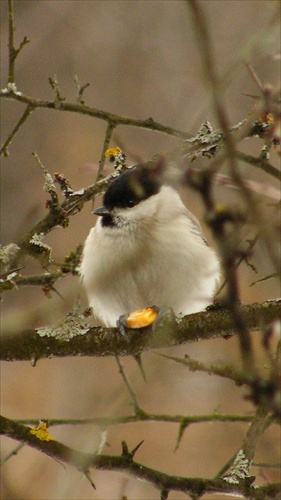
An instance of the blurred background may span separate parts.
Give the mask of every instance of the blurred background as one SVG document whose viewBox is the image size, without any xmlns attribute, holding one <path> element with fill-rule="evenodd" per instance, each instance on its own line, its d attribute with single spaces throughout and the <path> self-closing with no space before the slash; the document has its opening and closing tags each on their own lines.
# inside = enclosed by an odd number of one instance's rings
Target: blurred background
<svg viewBox="0 0 281 500">
<path fill-rule="evenodd" d="M 16 85 L 21 92 L 33 98 L 54 100 L 54 93 L 48 82 L 49 77 L 57 76 L 63 97 L 74 103 L 76 99 L 74 76 L 78 76 L 81 85 L 89 83 L 83 97 L 87 105 L 124 116 L 140 119 L 151 118 L 168 126 L 195 134 L 206 119 L 217 127 L 208 90 L 202 77 L 200 55 L 197 49 L 189 10 L 185 1 L 55 0 L 14 0 L 16 47 L 26 35 L 30 41 L 16 61 Z M 31 152 L 36 152 L 49 173 L 59 172 L 64 174 L 76 190 L 94 183 L 103 145 L 106 122 L 77 114 L 41 109 L 34 112 L 16 136 L 9 148 L 10 156 L 2 159 L 1 198 L 1 245 L 17 241 L 46 214 L 45 203 L 47 196 L 43 190 L 44 178 Z M 13 419 L 44 418 L 75 418 L 128 415 L 132 412 L 129 396 L 113 359 L 44 359 L 34 368 L 27 362 L 2 363 L 1 374 L 2 396 L 1 406 L 3 415 Z M 232 0 L 227 2 L 209 0 L 201 2 L 207 17 L 215 49 L 218 71 L 225 79 L 227 112 L 232 125 L 246 118 L 252 109 L 254 101 L 242 93 L 259 94 L 258 90 L 245 65 L 245 60 L 250 61 L 263 83 L 277 84 L 280 72 L 280 14 L 277 1 Z M 144 443 L 136 455 L 136 461 L 170 474 L 211 478 L 240 447 L 247 429 L 247 424 L 228 423 L 194 424 L 186 430 L 178 451 L 174 454 L 178 425 L 152 422 L 110 427 L 104 453 L 119 454 L 124 438 L 131 450 L 144 438 Z M 216 410 L 222 413 L 253 414 L 253 406 L 242 398 L 245 392 L 227 380 L 187 371 L 181 366 L 149 352 L 142 356 L 149 383 L 144 384 L 134 360 L 123 358 L 122 362 L 137 394 L 141 407 L 148 412 L 189 415 L 209 414 Z M 76 471 L 62 465 L 25 446 L 17 455 L 3 465 L 1 477 L 2 498 L 15 500 L 104 499 L 157 499 L 160 495 L 153 487 L 119 473 L 92 471 L 97 491 Z M 57 323 L 69 311 L 79 296 L 84 307 L 88 304 L 78 278 L 67 277 L 54 285 L 61 296 L 53 292 L 48 299 L 40 289 L 24 288 L 2 295 L 2 328 L 5 333 Z M 109 145 L 124 144 L 129 164 L 138 157 L 144 160 L 177 147 L 180 141 L 168 135 L 132 127 L 118 126 Z M 247 304 L 278 296 L 281 292 L 273 279 L 249 286 L 253 282 L 271 273 L 272 269 L 264 248 L 259 244 L 252 260 L 258 271 L 257 275 L 243 263 L 239 272 L 242 301 Z M 84 240 L 95 221 L 88 202 L 81 213 L 71 218 L 68 229 L 56 228 L 43 240 L 52 247 L 54 262 L 59 263 Z M 240 364 L 240 358 L 236 338 L 226 341 L 215 340 L 160 351 L 181 357 L 186 353 L 204 362 L 219 360 Z M 66 444 L 80 450 L 96 451 L 101 439 L 101 431 L 97 426 L 53 427 L 51 433 Z M 280 433 L 272 426 L 259 440 L 256 462 L 279 462 Z M 1 144 L 5 141 L 24 110 L 23 104 L 1 98 Z M 8 9 L 6 0 L 1 0 L 1 88 L 6 86 L 8 63 Z M 185 190 L 184 197 L 188 207 L 197 215 L 211 244 L 212 239 L 202 220 L 203 208 L 196 194 Z M 242 163 L 244 178 L 277 186 L 265 173 Z M 241 151 L 258 156 L 263 143 L 254 137 L 241 144 Z M 277 470 L 254 468 L 258 483 L 278 479 Z M 235 194 L 228 187 L 219 187 L 216 196 L 223 201 L 235 201 Z M 22 274 L 43 272 L 36 261 L 29 258 Z M 2 439 L 2 458 L 16 446 L 15 442 Z M 256 356 L 263 362 L 259 340 L 256 333 Z M 270 161 L 278 167 L 278 155 L 273 151 Z M 181 499 L 183 495 L 172 492 L 168 498 Z M 106 174 L 113 167 L 106 164 Z"/>
</svg>

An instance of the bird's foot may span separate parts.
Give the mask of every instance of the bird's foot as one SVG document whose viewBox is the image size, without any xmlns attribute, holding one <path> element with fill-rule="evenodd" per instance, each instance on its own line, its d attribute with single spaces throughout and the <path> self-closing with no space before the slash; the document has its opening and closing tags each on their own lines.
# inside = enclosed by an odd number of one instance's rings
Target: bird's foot
<svg viewBox="0 0 281 500">
<path fill-rule="evenodd" d="M 145 309 L 137 310 L 130 313 L 126 314 L 120 316 L 117 322 L 117 326 L 121 334 L 125 337 L 127 337 L 126 333 L 126 329 L 140 329 L 149 326 L 154 323 L 157 319 L 160 309 L 156 306 L 152 306 Z"/>
<path fill-rule="evenodd" d="M 117 326 L 122 336 L 129 341 L 126 330 L 131 329 L 139 329 L 147 327 L 154 323 L 157 319 L 160 309 L 156 306 L 152 306 L 145 309 L 137 310 L 130 313 L 126 314 L 120 316 L 117 322 Z M 147 381 L 142 362 L 140 353 L 137 353 L 134 357 L 139 367 L 145 382 Z"/>
</svg>

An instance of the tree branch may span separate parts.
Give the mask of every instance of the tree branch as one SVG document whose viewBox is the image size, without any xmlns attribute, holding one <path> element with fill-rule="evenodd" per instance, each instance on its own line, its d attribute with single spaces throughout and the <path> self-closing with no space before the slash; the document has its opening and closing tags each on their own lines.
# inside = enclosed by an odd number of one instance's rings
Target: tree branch
<svg viewBox="0 0 281 500">
<path fill-rule="evenodd" d="M 11 143 L 14 137 L 33 111 L 34 109 L 31 105 L 27 105 L 27 106 L 24 112 L 11 132 L 6 140 L 3 144 L 0 149 L 0 157 L 3 153 L 4 156 L 9 156 L 8 147 Z"/>
<path fill-rule="evenodd" d="M 123 337 L 116 328 L 93 327 L 85 330 L 84 326 L 78 334 L 70 338 L 73 332 L 69 331 L 69 340 L 53 337 L 51 327 L 41 334 L 36 330 L 29 330 L 21 332 L 14 336 L 3 333 L 1 345 L 1 359 L 7 361 L 39 359 L 48 357 L 87 356 L 112 356 L 135 355 L 148 349 L 166 347 L 207 339 L 220 337 L 227 338 L 238 334 L 231 315 L 225 308 L 188 315 L 176 322 L 172 318 L 170 322 L 165 322 L 162 328 L 148 327 L 140 331 L 128 330 L 127 338 Z M 252 331 L 267 327 L 273 321 L 281 316 L 281 298 L 260 304 L 256 303 L 244 306 L 242 310 L 248 330 Z"/>
<path fill-rule="evenodd" d="M 17 49 L 15 48 L 14 43 L 14 33 L 15 31 L 14 24 L 13 1 L 14 0 L 8 0 L 8 7 L 9 29 L 9 40 L 8 44 L 9 52 L 9 61 L 8 80 L 8 84 L 13 84 L 15 81 L 15 61 L 18 55 L 22 49 L 29 41 L 26 36 L 22 41 Z"/>
<path fill-rule="evenodd" d="M 105 427 L 140 422 L 164 422 L 182 424 L 183 421 L 187 425 L 199 423 L 229 422 L 230 423 L 239 422 L 246 423 L 250 423 L 256 418 L 251 415 L 234 415 L 222 414 L 215 412 L 213 414 L 189 416 L 181 415 L 160 414 L 148 413 L 146 411 L 142 410 L 140 414 L 129 415 L 120 417 L 104 417 L 75 419 L 56 419 L 42 418 L 41 420 L 46 421 L 49 427 L 53 426 L 68 425 L 96 425 L 101 427 Z M 38 425 L 39 419 L 18 419 L 17 422 L 24 425 Z"/>
<path fill-rule="evenodd" d="M 31 106 L 35 109 L 39 108 L 56 110 L 57 111 L 64 111 L 76 113 L 97 118 L 112 124 L 112 126 L 122 125 L 127 126 L 131 126 L 155 131 L 183 139 L 187 139 L 190 135 L 189 133 L 172 128 L 157 122 L 150 117 L 145 120 L 140 120 L 122 116 L 80 104 L 71 103 L 64 101 L 60 101 L 60 105 L 58 106 L 56 101 L 49 101 L 32 98 L 12 89 L 9 87 L 0 91 L 0 97 L 16 100 L 23 103 Z"/>
<path fill-rule="evenodd" d="M 111 122 L 108 122 L 104 140 L 104 142 L 101 157 L 99 162 L 99 166 L 98 171 L 96 178 L 96 182 L 97 182 L 102 179 L 103 175 L 103 170 L 105 162 L 106 157 L 105 153 L 109 146 L 110 141 L 113 133 L 116 126 L 116 124 L 112 124 Z"/>
<path fill-rule="evenodd" d="M 281 172 L 275 167 L 269 163 L 267 159 L 262 158 L 258 157 L 257 158 L 252 156 L 253 155 L 248 155 L 242 152 L 237 151 L 236 154 L 237 158 L 242 161 L 258 168 L 259 168 L 268 174 L 277 179 L 281 182 Z"/>
<path fill-rule="evenodd" d="M 92 467 L 98 470 L 102 470 L 119 471 L 152 484 L 159 490 L 174 491 L 179 491 L 201 495 L 210 492 L 228 493 L 233 492 L 239 493 L 250 499 L 263 500 L 276 498 L 281 489 L 281 484 L 275 483 L 255 489 L 246 480 L 237 485 L 228 483 L 222 479 L 184 478 L 186 477 L 172 476 L 164 473 L 147 467 L 134 461 L 133 458 L 138 446 L 130 453 L 125 442 L 123 444 L 123 450 L 121 456 L 113 456 L 99 455 L 81 452 L 73 449 L 53 439 L 48 440 L 40 439 L 35 433 L 31 433 L 31 428 L 24 426 L 4 417 L 0 417 L 0 433 L 6 436 L 26 444 L 53 458 L 69 465 L 84 473 Z"/>
<path fill-rule="evenodd" d="M 84 203 L 94 198 L 106 189 L 117 173 L 113 173 L 100 181 L 71 195 L 60 205 L 58 210 L 50 209 L 47 215 L 40 221 L 26 234 L 19 240 L 18 245 L 20 249 L 17 253 L 10 266 L 17 266 L 26 256 L 28 254 L 38 258 L 38 254 L 35 247 L 31 242 L 33 236 L 43 234 L 44 236 L 57 226 L 67 227 L 68 223 L 68 217 L 82 210 Z"/>
</svg>

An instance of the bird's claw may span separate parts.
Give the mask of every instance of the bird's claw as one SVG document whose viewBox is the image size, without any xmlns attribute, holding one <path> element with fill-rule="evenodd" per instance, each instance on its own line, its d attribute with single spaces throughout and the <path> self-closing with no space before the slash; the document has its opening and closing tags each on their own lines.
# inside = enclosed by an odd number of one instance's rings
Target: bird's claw
<svg viewBox="0 0 281 500">
<path fill-rule="evenodd" d="M 127 320 L 128 314 L 124 314 L 120 316 L 116 323 L 118 329 L 122 336 L 127 340 L 129 340 L 127 334 L 126 329 L 128 329 L 127 322 Z"/>
<path fill-rule="evenodd" d="M 132 312 L 128 314 L 124 314 L 120 316 L 117 322 L 117 326 L 121 334 L 126 338 L 126 329 L 139 329 L 147 327 L 154 323 L 157 319 L 160 310 L 158 306 L 152 306 L 145 309 L 137 310 Z"/>
</svg>

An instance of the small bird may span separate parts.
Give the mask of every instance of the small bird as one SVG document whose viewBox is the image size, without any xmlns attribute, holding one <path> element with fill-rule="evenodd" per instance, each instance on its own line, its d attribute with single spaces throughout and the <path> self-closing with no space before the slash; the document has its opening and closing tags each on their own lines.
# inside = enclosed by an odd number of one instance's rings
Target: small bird
<svg viewBox="0 0 281 500">
<path fill-rule="evenodd" d="M 152 169 L 144 165 L 139 165 L 128 170 L 115 179 L 109 186 L 103 197 L 103 206 L 93 211 L 99 217 L 97 223 L 91 230 L 85 243 L 80 271 L 90 304 L 97 319 L 108 327 L 114 327 L 122 315 L 154 305 L 161 307 L 171 306 L 175 313 L 189 314 L 201 311 L 212 302 L 220 272 L 219 262 L 215 251 L 209 247 L 202 233 L 198 220 L 185 206 L 176 190 L 163 182 L 163 175 L 159 175 L 159 169 Z"/>
</svg>

